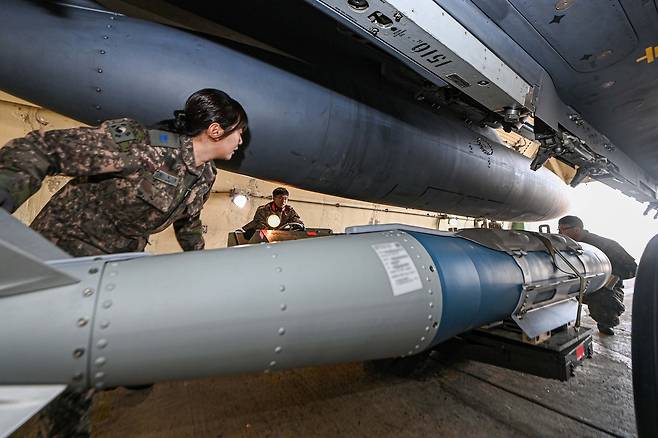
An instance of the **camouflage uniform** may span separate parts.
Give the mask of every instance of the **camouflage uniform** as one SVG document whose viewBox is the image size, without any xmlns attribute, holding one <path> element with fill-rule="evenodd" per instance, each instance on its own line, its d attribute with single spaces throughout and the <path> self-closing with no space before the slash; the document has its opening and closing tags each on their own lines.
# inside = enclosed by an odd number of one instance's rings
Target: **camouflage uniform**
<svg viewBox="0 0 658 438">
<path fill-rule="evenodd" d="M 104 122 L 99 128 L 79 128 L 44 132 L 34 131 L 23 138 L 13 140 L 0 150 L 0 191 L 8 192 L 17 207 L 36 192 L 47 175 L 65 175 L 75 177 L 55 194 L 30 226 L 73 256 L 86 256 L 143 250 L 150 234 L 157 233 L 173 223 L 177 239 L 184 251 L 204 249 L 200 212 L 210 193 L 217 171 L 211 162 L 196 168 L 191 138 L 161 131 L 148 130 L 133 120 L 122 119 Z M 52 437 L 89 436 L 89 412 L 92 401 L 91 393 L 81 393 L 67 389 L 44 409 L 40 419 L 40 427 L 44 435 Z"/>
<path fill-rule="evenodd" d="M 245 231 L 249 230 L 270 229 L 280 229 L 290 223 L 298 223 L 303 225 L 303 222 L 292 206 L 286 205 L 281 209 L 278 208 L 273 201 L 268 203 L 257 208 L 254 218 L 251 222 L 243 227 Z M 267 220 L 269 216 L 274 214 L 277 215 L 281 220 L 280 225 L 274 228 L 268 225 Z"/>
<path fill-rule="evenodd" d="M 623 303 L 624 296 L 623 287 L 623 280 L 635 277 L 637 266 L 634 259 L 615 241 L 583 230 L 582 235 L 579 241 L 592 245 L 603 251 L 610 261 L 612 266 L 612 275 L 618 278 L 616 281 L 592 293 L 585 296 L 583 302 L 588 305 L 590 316 L 597 322 L 600 327 L 612 328 L 619 324 L 619 316 L 625 311 L 625 307 Z"/>
<path fill-rule="evenodd" d="M 44 132 L 34 131 L 23 138 L 13 140 L 0 150 L 0 189 L 6 190 L 14 199 L 17 207 L 39 189 L 42 181 L 47 175 L 64 175 L 75 177 L 55 194 L 34 220 L 30 226 L 73 256 L 82 256 L 143 251 L 149 235 L 163 230 L 173 223 L 177 240 L 184 251 L 204 249 L 200 212 L 210 193 L 217 171 L 211 162 L 196 168 L 191 138 L 161 131 L 148 130 L 133 120 L 121 119 L 105 122 L 96 128 L 77 128 Z"/>
</svg>

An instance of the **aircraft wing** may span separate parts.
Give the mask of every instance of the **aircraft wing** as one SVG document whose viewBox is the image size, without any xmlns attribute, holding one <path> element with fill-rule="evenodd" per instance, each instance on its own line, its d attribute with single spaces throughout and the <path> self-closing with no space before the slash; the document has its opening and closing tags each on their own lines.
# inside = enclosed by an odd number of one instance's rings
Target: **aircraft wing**
<svg viewBox="0 0 658 438">
<path fill-rule="evenodd" d="M 79 280 L 48 265 L 48 261 L 66 259 L 70 256 L 8 214 L 0 208 L 0 304 L 3 297 L 77 283 Z M 8 436 L 64 390 L 67 385 L 0 385 L 0 436 Z M 12 351 L 1 351 L 1 355 L 11 355 Z M 6 380 L 0 375 L 0 381 Z"/>
<path fill-rule="evenodd" d="M 4 386 L 0 386 L 0 436 L 4 437 L 9 435 L 38 412 L 65 389 L 67 385 L 8 385 Z"/>
<path fill-rule="evenodd" d="M 38 234 L 32 231 L 4 210 L 0 208 L 0 297 L 47 288 L 76 283 L 78 280 L 60 271 L 49 266 L 46 262 L 50 260 L 59 260 L 71 257 Z"/>
</svg>

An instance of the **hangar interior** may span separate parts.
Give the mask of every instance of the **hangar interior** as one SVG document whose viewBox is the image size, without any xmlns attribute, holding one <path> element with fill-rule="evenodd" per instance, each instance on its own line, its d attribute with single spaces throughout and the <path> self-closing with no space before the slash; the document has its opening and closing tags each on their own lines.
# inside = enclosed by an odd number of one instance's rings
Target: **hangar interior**
<svg viewBox="0 0 658 438">
<path fill-rule="evenodd" d="M 560 382 L 472 361 L 452 358 L 450 354 L 436 354 L 411 375 L 402 377 L 370 370 L 362 362 L 300 369 L 267 374 L 160 383 L 150 388 L 139 390 L 120 388 L 100 392 L 95 396 L 91 419 L 93 436 L 337 436 L 393 436 L 439 435 L 444 436 L 552 436 L 569 433 L 579 436 L 632 436 L 636 434 L 633 407 L 630 350 L 630 311 L 626 311 L 615 338 L 594 334 L 594 356 L 566 382 Z M 291 194 L 290 202 L 309 226 L 330 228 L 339 233 L 349 226 L 360 224 L 401 223 L 442 230 L 489 226 L 488 221 L 350 200 L 289 187 Z M 257 206 L 264 204 L 276 184 L 220 170 L 210 200 L 203 212 L 207 248 L 224 248 L 229 233 L 250 220 Z M 79 122 L 4 93 L 0 97 L 1 144 L 35 129 L 54 129 L 80 126 Z M 18 218 L 27 224 L 67 179 L 60 177 L 50 177 L 39 192 L 15 213 Z M 153 237 L 146 251 L 154 253 L 180 252 L 171 228 Z M 533 155 L 536 144 L 500 131 L 500 135 L 507 145 L 529 156 Z M 573 175 L 573 170 L 551 159 L 546 166 L 567 182 Z M 39 432 L 38 419 L 33 419 L 20 429 L 15 436 L 36 436 Z M 240 209 L 231 202 L 231 194 L 236 190 L 250 195 L 246 206 Z M 626 305 L 632 307 L 632 294 L 627 294 Z M 585 325 L 595 322 L 585 316 Z"/>
<path fill-rule="evenodd" d="M 658 245 L 640 267 L 603 243 L 581 239 L 579 219 L 550 233 L 522 231 L 527 222 L 554 219 L 568 213 L 567 187 L 597 180 L 658 212 L 657 98 L 658 0 L 591 2 L 572 0 L 324 0 L 211 3 L 174 0 L 5 0 L 0 18 L 0 145 L 26 134 L 128 117 L 148 128 L 174 114 L 179 122 L 169 133 L 121 123 L 108 123 L 106 132 L 32 136 L 0 151 L 0 438 L 16 429 L 19 436 L 92 436 L 602 436 L 656 436 L 658 309 L 654 266 Z M 307 230 L 255 230 L 253 239 L 236 237 L 278 186 L 285 186 Z M 218 122 L 194 128 L 194 97 L 203 95 L 228 103 Z M 11 215 L 46 175 L 68 165 L 82 178 L 48 177 L 34 196 Z M 282 220 L 286 210 L 273 208 L 268 217 Z M 209 158 L 221 169 L 213 183 Z M 250 129 L 235 135 L 247 117 Z M 230 143 L 245 134 L 243 148 Z M 327 238 L 313 228 L 334 230 Z M 78 141 L 92 147 L 67 148 Z"/>
</svg>

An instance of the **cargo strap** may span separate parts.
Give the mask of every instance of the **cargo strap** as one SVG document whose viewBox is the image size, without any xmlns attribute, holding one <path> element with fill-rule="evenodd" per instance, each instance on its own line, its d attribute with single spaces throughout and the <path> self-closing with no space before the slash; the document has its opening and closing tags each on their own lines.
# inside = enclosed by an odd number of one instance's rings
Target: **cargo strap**
<svg viewBox="0 0 658 438">
<path fill-rule="evenodd" d="M 551 241 L 540 233 L 530 232 L 546 246 L 547 251 L 551 257 L 554 265 L 557 269 L 561 269 L 557 265 L 555 255 L 558 255 L 569 267 L 580 280 L 578 300 L 578 307 L 575 325 L 576 330 L 580 327 L 582 310 L 584 292 L 587 286 L 586 280 L 584 275 L 580 273 L 576 267 L 558 250 L 554 248 Z"/>
</svg>

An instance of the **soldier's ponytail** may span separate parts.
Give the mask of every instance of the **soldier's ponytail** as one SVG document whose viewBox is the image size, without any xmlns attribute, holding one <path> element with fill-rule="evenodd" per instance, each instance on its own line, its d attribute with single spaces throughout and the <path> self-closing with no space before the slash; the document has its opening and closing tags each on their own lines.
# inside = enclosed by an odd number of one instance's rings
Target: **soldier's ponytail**
<svg viewBox="0 0 658 438">
<path fill-rule="evenodd" d="M 204 131 L 212 123 L 218 123 L 225 132 L 224 136 L 228 135 L 236 129 L 245 128 L 247 124 L 247 116 L 242 106 L 223 91 L 207 88 L 198 91 L 194 93 L 187 99 L 184 111 L 175 113 L 175 126 L 179 132 L 183 133 L 189 136 L 194 136 Z"/>
<path fill-rule="evenodd" d="M 187 118 L 185 112 L 186 111 L 178 110 L 174 111 L 173 128 L 176 132 L 182 133 L 186 133 L 187 129 Z"/>
<path fill-rule="evenodd" d="M 240 103 L 233 99 L 226 93 L 216 89 L 207 88 L 195 92 L 187 99 L 184 110 L 178 110 L 174 112 L 174 119 L 161 122 L 155 127 L 172 131 L 192 137 L 202 132 L 211 124 L 217 122 L 224 131 L 225 137 L 237 129 L 246 128 L 248 121 L 246 113 Z"/>
</svg>

